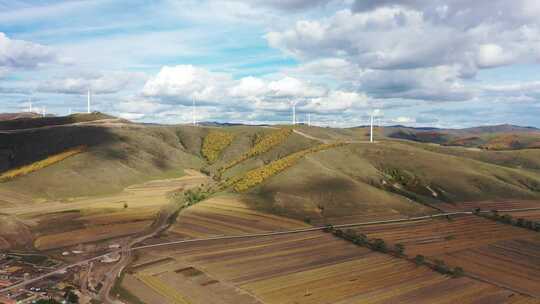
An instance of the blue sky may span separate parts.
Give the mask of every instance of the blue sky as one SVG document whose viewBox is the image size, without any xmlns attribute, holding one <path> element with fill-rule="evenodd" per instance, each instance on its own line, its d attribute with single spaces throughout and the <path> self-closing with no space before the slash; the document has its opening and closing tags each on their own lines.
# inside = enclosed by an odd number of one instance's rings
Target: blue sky
<svg viewBox="0 0 540 304">
<path fill-rule="evenodd" d="M 94 109 L 138 121 L 169 123 L 191 122 L 191 105 L 193 98 L 199 104 L 197 120 L 282 123 L 290 120 L 290 104 L 295 101 L 301 121 L 309 112 L 319 125 L 348 126 L 366 124 L 368 112 L 380 109 L 382 123 L 419 126 L 460 127 L 476 125 L 507 123 L 540 127 L 540 21 L 540 2 L 533 0 L 481 0 L 473 2 L 462 0 L 282 0 L 120 1 L 106 0 L 84 1 L 0 1 L 0 112 L 26 111 L 30 99 L 34 108 L 58 115 L 85 110 L 86 91 L 90 88 L 94 93 Z"/>
</svg>

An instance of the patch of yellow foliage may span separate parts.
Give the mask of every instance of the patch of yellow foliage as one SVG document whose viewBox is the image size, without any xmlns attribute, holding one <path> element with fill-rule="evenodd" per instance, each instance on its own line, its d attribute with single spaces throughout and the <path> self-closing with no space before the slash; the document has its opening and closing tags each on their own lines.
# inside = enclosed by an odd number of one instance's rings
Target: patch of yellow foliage
<svg viewBox="0 0 540 304">
<path fill-rule="evenodd" d="M 45 159 L 14 169 L 5 172 L 0 175 L 0 182 L 5 182 L 14 179 L 14 178 L 26 175 L 52 165 L 70 157 L 77 154 L 81 153 L 85 151 L 87 147 L 82 145 L 67 150 L 58 154 L 50 156 Z"/>
<path fill-rule="evenodd" d="M 202 155 L 207 159 L 209 163 L 213 163 L 217 161 L 223 150 L 231 144 L 234 138 L 234 135 L 228 132 L 219 131 L 215 130 L 211 130 L 208 134 L 204 139 L 201 151 Z"/>
<path fill-rule="evenodd" d="M 259 168 L 249 171 L 243 175 L 229 179 L 222 185 L 225 187 L 233 186 L 233 189 L 237 192 L 242 192 L 248 190 L 248 189 L 261 183 L 268 178 L 292 166 L 302 158 L 308 154 L 328 149 L 345 145 L 345 143 L 341 143 L 324 144 L 291 154 L 283 158 L 279 159 Z"/>
<path fill-rule="evenodd" d="M 268 151 L 274 147 L 278 145 L 283 143 L 293 132 L 293 128 L 282 128 L 265 136 L 261 139 L 257 141 L 255 145 L 247 152 L 245 153 L 237 159 L 227 164 L 223 167 L 218 170 L 222 172 L 237 165 L 242 162 L 248 159 Z"/>
</svg>

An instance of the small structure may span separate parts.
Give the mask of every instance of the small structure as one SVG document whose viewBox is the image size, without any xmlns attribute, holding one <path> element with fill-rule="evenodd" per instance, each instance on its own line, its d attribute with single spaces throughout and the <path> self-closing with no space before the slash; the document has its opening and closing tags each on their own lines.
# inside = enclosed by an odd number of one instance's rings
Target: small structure
<svg viewBox="0 0 540 304">
<path fill-rule="evenodd" d="M 100 262 L 105 263 L 112 263 L 117 262 L 120 258 L 120 254 L 118 253 L 112 253 L 103 257 L 100 261 Z"/>
</svg>

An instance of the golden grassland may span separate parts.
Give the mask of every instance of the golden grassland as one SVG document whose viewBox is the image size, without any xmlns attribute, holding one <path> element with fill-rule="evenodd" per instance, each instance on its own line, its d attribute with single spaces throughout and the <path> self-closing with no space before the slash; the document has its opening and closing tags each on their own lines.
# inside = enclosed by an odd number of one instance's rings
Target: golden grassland
<svg viewBox="0 0 540 304">
<path fill-rule="evenodd" d="M 330 144 L 324 144 L 297 152 L 272 162 L 267 165 L 251 170 L 240 176 L 231 178 L 225 182 L 222 186 L 227 187 L 233 186 L 233 189 L 237 192 L 243 192 L 261 183 L 268 178 L 292 166 L 305 156 L 309 154 L 345 145 L 345 143 L 334 143 Z"/>
<path fill-rule="evenodd" d="M 335 303 L 523 303 L 540 303 L 532 298 L 520 295 L 510 290 L 466 277 L 454 278 L 440 274 L 424 266 L 418 266 L 410 261 L 356 246 L 326 233 L 313 232 L 267 237 L 216 241 L 185 244 L 181 246 L 145 250 L 142 255 L 162 258 L 169 257 L 181 262 L 184 268 L 193 267 L 231 288 L 238 288 L 254 296 L 263 303 L 280 304 L 299 303 L 312 304 Z M 235 200 L 239 195 L 213 198 L 188 209 L 180 215 L 178 221 L 169 233 L 189 237 L 200 237 L 216 235 L 228 235 L 272 230 L 291 229 L 294 224 L 288 219 L 251 210 L 243 204 Z M 162 273 L 167 269 L 158 264 L 155 271 L 146 269 L 150 273 L 158 272 L 160 277 L 170 277 L 175 268 L 171 267 L 169 273 Z M 199 285 L 192 288 L 207 290 L 208 286 Z"/>
<path fill-rule="evenodd" d="M 211 130 L 205 138 L 204 138 L 201 151 L 202 155 L 206 158 L 209 163 L 213 163 L 218 160 L 223 150 L 229 146 L 232 142 L 234 138 L 233 134 L 228 132 L 215 130 Z"/>
<path fill-rule="evenodd" d="M 88 148 L 83 145 L 72 148 L 60 153 L 50 156 L 45 159 L 35 162 L 31 164 L 7 171 L 0 175 L 0 182 L 5 182 L 21 176 L 23 176 L 42 169 L 55 164 L 70 157 L 83 152 Z"/>
<path fill-rule="evenodd" d="M 274 147 L 283 143 L 293 132 L 293 128 L 281 128 L 266 135 L 255 143 L 255 144 L 249 151 L 245 153 L 235 160 L 225 165 L 218 170 L 222 172 L 235 166 L 248 159 L 266 152 Z"/>
</svg>

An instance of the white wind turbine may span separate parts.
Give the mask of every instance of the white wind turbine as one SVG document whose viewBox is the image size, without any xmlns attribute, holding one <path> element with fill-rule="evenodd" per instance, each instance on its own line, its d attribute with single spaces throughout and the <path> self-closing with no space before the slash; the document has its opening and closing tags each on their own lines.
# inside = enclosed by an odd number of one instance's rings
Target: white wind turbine
<svg viewBox="0 0 540 304">
<path fill-rule="evenodd" d="M 91 112 L 91 90 L 89 87 L 87 94 L 87 113 L 90 114 Z"/>
<path fill-rule="evenodd" d="M 298 101 L 290 101 L 292 108 L 292 125 L 295 125 L 296 123 L 296 105 Z"/>
<path fill-rule="evenodd" d="M 373 143 L 374 141 L 374 131 L 373 133 L 374 117 L 377 116 L 378 118 L 380 111 L 379 109 L 374 109 L 370 114 L 370 142 Z"/>
</svg>

